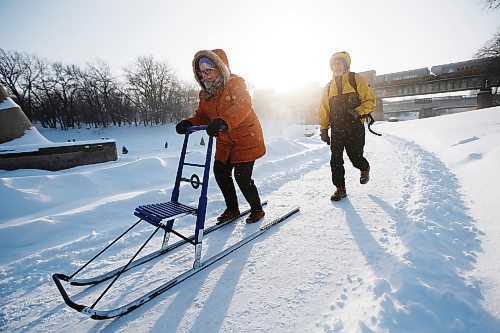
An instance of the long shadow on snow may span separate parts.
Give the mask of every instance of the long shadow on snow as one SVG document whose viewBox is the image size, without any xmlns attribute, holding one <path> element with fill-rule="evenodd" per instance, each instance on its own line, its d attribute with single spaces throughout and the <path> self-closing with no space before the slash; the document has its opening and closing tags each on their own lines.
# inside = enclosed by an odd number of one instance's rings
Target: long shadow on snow
<svg viewBox="0 0 500 333">
<path fill-rule="evenodd" d="M 406 332 L 499 332 L 494 327 L 500 327 L 498 321 L 480 306 L 480 302 L 483 298 L 476 283 L 472 283 L 460 273 L 472 269 L 474 260 L 468 255 L 467 242 L 460 242 L 460 238 L 469 238 L 469 230 L 448 230 L 449 234 L 458 238 L 450 239 L 450 244 L 445 244 L 442 235 L 425 230 L 418 232 L 404 230 L 413 229 L 415 222 L 402 210 L 391 206 L 376 196 L 370 195 L 371 199 L 387 212 L 396 223 L 398 235 L 408 249 L 405 255 L 406 263 L 402 263 L 401 269 L 391 272 L 383 272 L 379 275 L 384 283 L 388 286 L 386 295 L 378 295 L 384 297 L 382 304 L 383 310 L 383 325 L 391 331 Z"/>
<path fill-rule="evenodd" d="M 257 240 L 254 240 L 250 243 L 245 245 L 239 249 L 237 255 L 233 255 L 228 261 L 224 270 L 221 274 L 216 284 L 211 291 L 209 296 L 204 303 L 203 307 L 198 315 L 197 319 L 189 331 L 192 333 L 219 332 L 226 316 L 232 299 L 236 291 L 238 283 L 246 265 L 253 246 Z M 244 237 L 248 236 L 250 233 L 246 227 Z"/>
<path fill-rule="evenodd" d="M 237 250 L 238 255 L 234 258 L 232 253 L 224 259 L 201 271 L 191 278 L 174 287 L 170 290 L 138 308 L 132 312 L 105 324 L 98 330 L 102 332 L 114 332 L 128 326 L 132 322 L 142 317 L 148 312 L 157 310 L 160 302 L 176 293 L 176 296 L 166 308 L 162 309 L 163 314 L 155 320 L 155 325 L 148 331 L 153 332 L 177 331 L 196 332 L 207 332 L 207 322 L 215 326 L 208 331 L 218 331 L 223 322 L 231 300 L 230 297 L 220 297 L 216 295 L 233 295 L 238 281 L 252 247 L 254 241 Z M 211 273 L 223 264 L 228 265 L 220 277 L 218 283 L 210 294 L 215 296 L 206 301 L 202 310 L 198 315 L 199 320 L 194 323 L 194 327 L 181 327 L 183 319 L 189 312 L 200 295 L 204 282 Z M 207 251 L 201 260 L 205 260 L 219 252 L 225 248 L 223 242 L 214 242 L 217 246 L 207 246 Z M 252 233 L 258 226 L 251 228 L 246 227 L 242 238 Z M 227 226 L 219 230 L 225 230 L 228 236 L 235 230 Z M 230 278 L 223 277 L 227 274 L 231 274 Z M 187 321 L 187 325 L 194 321 Z M 209 317 L 209 321 L 203 319 Z M 217 315 L 218 319 L 213 318 Z"/>
<path fill-rule="evenodd" d="M 499 332 L 500 322 L 481 307 L 480 302 L 483 298 L 479 286 L 481 282 L 472 280 L 470 274 L 476 261 L 476 256 L 481 249 L 478 237 L 481 233 L 464 202 L 458 179 L 446 166 L 443 162 L 432 153 L 412 142 L 392 137 L 391 141 L 401 147 L 406 165 L 405 177 L 406 191 L 402 199 L 396 206 L 396 212 L 406 218 L 396 221 L 397 231 L 401 239 L 409 250 L 405 259 L 411 262 L 413 270 L 411 275 L 419 277 L 416 290 L 410 289 L 413 284 L 404 284 L 408 289 L 401 289 L 398 293 L 398 299 L 409 302 L 414 302 L 418 295 L 416 291 L 426 296 L 427 303 L 422 303 L 432 310 L 433 321 L 428 320 L 429 310 L 420 318 L 429 321 L 433 330 L 439 327 L 441 332 Z M 406 317 L 403 313 L 399 313 L 402 322 Z"/>
<path fill-rule="evenodd" d="M 382 315 L 382 326 L 392 332 L 499 332 L 500 322 L 481 307 L 480 303 L 482 296 L 476 282 L 471 282 L 466 273 L 473 269 L 476 253 L 481 250 L 477 238 L 479 233 L 462 200 L 457 179 L 446 167 L 443 163 L 432 154 L 409 142 L 395 142 L 402 147 L 402 154 L 406 155 L 405 194 L 395 208 L 376 196 L 370 195 L 371 199 L 390 215 L 396 226 L 398 235 L 408 250 L 401 259 L 387 253 L 371 235 L 349 201 L 345 206 L 348 225 L 361 251 L 374 272 L 379 278 L 374 289 L 376 299 L 381 297 Z"/>
</svg>

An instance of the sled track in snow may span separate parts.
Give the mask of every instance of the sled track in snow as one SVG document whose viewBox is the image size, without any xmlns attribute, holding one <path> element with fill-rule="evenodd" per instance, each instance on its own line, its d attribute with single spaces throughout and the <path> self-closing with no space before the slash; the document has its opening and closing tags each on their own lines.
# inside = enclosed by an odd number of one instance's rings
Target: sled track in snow
<svg viewBox="0 0 500 333">
<path fill-rule="evenodd" d="M 392 270 L 381 271 L 391 267 L 382 261 L 397 256 L 390 253 L 366 259 L 378 278 L 371 282 L 362 274 L 353 274 L 349 276 L 352 282 L 340 281 L 339 290 L 357 287 L 357 291 L 341 292 L 345 309 L 353 308 L 360 299 L 355 297 L 357 292 L 370 293 L 379 303 L 378 307 L 362 318 L 358 318 L 360 330 L 367 331 L 375 325 L 386 331 L 411 331 L 412 326 L 424 331 L 457 332 L 497 332 L 500 325 L 483 310 L 480 304 L 481 296 L 477 281 L 471 281 L 468 275 L 473 267 L 475 255 L 480 250 L 477 238 L 479 233 L 461 195 L 459 182 L 455 176 L 438 157 L 414 143 L 386 134 L 380 140 L 387 142 L 398 155 L 402 172 L 391 174 L 391 165 L 387 165 L 385 159 L 368 146 L 366 151 L 375 175 L 403 178 L 402 197 L 387 205 L 383 196 L 367 194 L 368 202 L 356 202 L 359 196 L 370 187 L 351 187 L 350 198 L 357 211 L 363 205 L 372 205 L 385 210 L 393 222 L 395 236 L 385 231 L 387 238 L 394 237 L 408 250 Z M 0 330 L 11 327 L 22 332 L 26 331 L 30 321 L 35 323 L 29 328 L 56 329 L 65 320 L 54 316 L 54 311 L 62 307 L 60 299 L 54 294 L 54 300 L 47 300 L 47 295 L 55 291 L 45 285 L 51 285 L 50 277 L 46 272 L 36 271 L 39 259 L 43 269 L 61 266 L 69 267 L 85 255 L 78 253 L 82 244 L 66 244 L 33 255 L 3 269 L 4 290 L 0 308 Z M 330 156 L 327 145 L 278 160 L 268 161 L 256 165 L 254 176 L 265 199 L 281 186 L 292 180 L 302 179 L 304 174 L 320 168 L 329 168 L 328 163 Z M 325 309 L 333 315 L 318 322 L 315 331 L 344 332 L 346 327 L 338 319 L 343 310 L 339 307 L 330 307 L 325 303 Z M 186 306 L 193 319 L 173 318 L 178 327 L 202 326 L 206 321 L 196 319 L 199 313 Z M 125 329 L 139 324 L 146 315 L 140 312 L 129 321 L 118 322 L 110 328 Z M 91 247 L 106 241 L 102 234 L 80 240 Z M 375 233 L 378 221 L 368 221 L 360 212 L 360 223 L 366 224 L 366 231 Z M 237 309 L 232 309 L 228 320 L 235 325 L 250 318 L 241 318 Z M 369 186 L 376 192 L 380 184 L 380 178 L 374 177 Z M 155 321 L 154 316 L 148 327 L 165 324 L 166 318 Z M 343 250 L 345 245 L 334 243 L 328 251 Z M 309 289 L 299 289 L 305 301 Z M 296 230 L 301 221 L 297 221 L 287 229 Z M 353 233 L 352 216 L 346 231 Z M 34 297 L 28 302 L 23 298 L 32 291 Z M 314 287 L 303 280 L 301 286 L 307 286 L 314 292 Z M 380 252 L 387 250 L 383 242 L 378 244 Z M 345 221 L 335 221 L 341 229 L 345 227 Z M 366 256 L 370 246 L 366 246 L 360 251 Z M 346 169 L 352 169 L 350 163 L 346 160 Z M 314 195 L 318 189 L 311 189 L 309 195 Z M 29 271 L 32 279 L 23 279 Z M 62 316 L 73 322 L 64 311 Z M 130 245 L 128 241 L 123 244 L 123 249 Z M 297 244 L 304 240 L 297 236 Z M 284 242 L 289 234 L 281 236 Z M 46 323 L 54 319 L 53 326 Z M 323 274 L 313 281 L 323 279 Z M 325 258 L 320 258 L 318 262 L 323 263 Z M 327 271 L 333 276 L 336 271 Z M 334 317 L 333 324 L 327 321 Z M 200 299 L 201 304 L 207 300 Z M 262 258 L 252 258 L 257 261 Z"/>
<path fill-rule="evenodd" d="M 371 164 L 374 176 L 370 183 L 375 192 L 365 195 L 353 186 L 347 201 L 338 204 L 345 212 L 347 229 L 365 260 L 367 267 L 373 274 L 350 272 L 346 280 L 339 285 L 338 299 L 332 301 L 330 308 L 316 324 L 316 328 L 328 333 L 349 331 L 404 332 L 416 331 L 429 332 L 498 332 L 499 322 L 480 306 L 482 298 L 478 286 L 480 282 L 472 280 L 471 273 L 474 267 L 476 253 L 480 252 L 480 244 L 477 239 L 480 234 L 461 193 L 458 179 L 436 155 L 413 142 L 385 133 L 381 141 L 366 142 L 369 148 L 371 144 L 379 145 L 379 150 L 367 149 L 367 157 Z M 352 311 L 365 313 L 362 318 L 350 318 Z M 374 300 L 375 305 L 370 307 L 362 302 L 366 298 Z M 396 193 L 392 202 L 388 201 L 388 191 Z M 379 186 L 395 186 L 391 191 Z M 351 167 L 346 161 L 346 171 Z"/>
<path fill-rule="evenodd" d="M 41 323 L 53 314 L 49 313 L 43 313 L 43 308 L 47 306 L 47 291 L 41 291 L 47 283 L 51 283 L 50 277 L 44 270 L 56 271 L 60 267 L 75 267 L 79 264 L 80 258 L 89 256 L 109 238 L 108 232 L 100 232 L 85 235 L 67 243 L 45 249 L 39 252 L 31 254 L 4 267 L 1 273 L 12 278 L 3 280 L 0 286 L 2 286 L 0 307 L 3 308 L 0 314 L 0 329 L 9 322 L 16 323 L 14 327 L 22 326 L 21 322 L 28 321 L 29 317 L 37 318 L 34 322 Z M 305 150 L 295 155 L 288 155 L 279 160 L 264 162 L 256 166 L 254 178 L 259 182 L 259 189 L 262 189 L 262 197 L 265 198 L 266 194 L 275 190 L 291 180 L 299 178 L 305 173 L 319 168 L 329 160 L 329 151 L 327 146 L 322 145 L 318 148 Z M 130 247 L 136 246 L 137 241 L 136 237 L 143 233 L 139 231 L 119 244 L 112 261 L 124 261 L 128 255 L 122 251 Z M 62 305 L 59 298 L 52 299 L 52 294 L 50 303 L 54 308 L 58 308 Z M 29 301 L 24 301 L 20 304 L 19 299 L 26 297 L 25 292 L 34 293 Z M 263 172 L 266 176 L 261 178 L 258 172 Z M 130 211 L 130 224 L 134 220 Z M 39 265 L 43 266 L 43 270 L 36 269 Z M 53 294 L 52 287 L 48 293 Z M 172 191 L 168 187 L 165 192 Z M 104 263 L 105 265 L 113 263 Z"/>
<path fill-rule="evenodd" d="M 387 280 L 380 279 L 377 286 L 386 290 L 385 299 L 381 304 L 383 316 L 380 325 L 390 331 L 398 331 L 413 327 L 426 327 L 428 331 L 455 332 L 459 327 L 467 331 L 494 332 L 494 327 L 490 325 L 496 321 L 480 306 L 481 296 L 477 286 L 477 282 L 471 281 L 469 275 L 474 266 L 476 253 L 481 250 L 477 238 L 480 233 L 463 200 L 458 179 L 437 156 L 413 142 L 385 134 L 385 138 L 400 153 L 404 168 L 404 175 L 391 175 L 395 177 L 403 177 L 404 194 L 392 212 L 398 236 L 408 250 L 404 256 L 405 264 L 401 265 Z"/>
<path fill-rule="evenodd" d="M 330 160 L 330 153 L 329 146 L 325 145 L 322 145 L 317 148 L 306 150 L 294 155 L 290 155 L 278 160 L 260 163 L 256 165 L 253 178 L 258 180 L 259 191 L 266 192 L 274 190 L 282 186 L 292 180 L 299 179 L 305 174 L 321 167 Z"/>
</svg>

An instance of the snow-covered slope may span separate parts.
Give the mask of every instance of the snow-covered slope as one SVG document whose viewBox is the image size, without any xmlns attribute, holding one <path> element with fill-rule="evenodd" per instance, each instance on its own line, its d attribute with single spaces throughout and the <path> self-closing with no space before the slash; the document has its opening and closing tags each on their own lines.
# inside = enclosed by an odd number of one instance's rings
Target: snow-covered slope
<svg viewBox="0 0 500 333">
<path fill-rule="evenodd" d="M 118 161 L 54 172 L 36 170 L 0 171 L 0 330 L 22 332 L 282 332 L 500 332 L 498 247 L 494 244 L 500 233 L 495 217 L 499 215 L 499 179 L 491 176 L 500 162 L 498 151 L 500 107 L 460 114 L 398 123 L 376 123 L 376 130 L 383 133 L 382 138 L 367 134 L 366 157 L 371 162 L 372 180 L 366 185 L 359 185 L 359 173 L 346 161 L 348 199 L 332 204 L 328 198 L 333 191 L 329 166 L 329 148 L 321 142 L 318 135 L 307 137 L 303 134 L 318 133 L 318 127 L 296 125 L 281 129 L 265 127 L 268 154 L 256 163 L 254 177 L 262 198 L 268 200 L 267 220 L 295 205 L 300 205 L 300 213 L 201 273 L 125 316 L 114 320 L 95 321 L 65 306 L 51 278 L 52 273 L 72 273 L 135 221 L 132 211 L 140 204 L 169 201 L 182 138 L 176 135 L 172 126 L 149 128 L 116 128 L 65 132 L 39 129 L 50 141 L 116 139 L 118 147 L 126 146 L 130 154 L 120 156 Z M 171 276 L 192 266 L 192 248 L 175 251 L 168 259 L 155 261 L 127 275 L 112 292 L 117 298 L 102 301 L 97 307 L 116 306 L 159 285 Z M 211 256 L 257 229 L 259 225 L 246 225 L 240 221 L 205 237 L 203 256 Z M 93 267 L 96 274 L 124 263 L 150 232 L 150 226 L 145 226 L 118 243 L 110 258 Z M 210 183 L 207 226 L 224 209 L 223 199 L 213 179 Z M 71 291 L 79 302 L 86 303 L 103 287 L 81 288 L 72 287 Z M 189 157 L 194 161 L 203 159 L 204 147 L 199 145 L 200 132 L 191 142 Z M 180 194 L 184 201 L 195 204 L 198 193 L 185 185 Z M 179 228 L 187 233 L 192 229 L 192 218 L 179 220 Z M 146 251 L 156 250 L 160 243 L 158 238 Z"/>
</svg>

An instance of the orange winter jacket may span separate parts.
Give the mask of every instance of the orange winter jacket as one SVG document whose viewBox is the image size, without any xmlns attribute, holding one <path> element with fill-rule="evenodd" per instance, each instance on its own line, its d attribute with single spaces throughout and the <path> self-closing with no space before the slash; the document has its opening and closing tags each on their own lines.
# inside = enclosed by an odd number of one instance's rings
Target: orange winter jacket
<svg viewBox="0 0 500 333">
<path fill-rule="evenodd" d="M 193 70 L 197 81 L 202 88 L 199 94 L 199 104 L 194 116 L 187 119 L 195 126 L 209 124 L 214 118 L 220 118 L 226 122 L 229 128 L 225 131 L 220 131 L 217 137 L 215 159 L 224 163 L 228 162 L 237 163 L 254 161 L 266 154 L 262 128 L 259 120 L 253 109 L 251 98 L 243 78 L 230 73 L 227 57 L 223 50 L 218 49 L 213 51 L 205 50 L 197 52 L 193 60 Z M 222 84 L 208 93 L 198 73 L 198 62 L 201 57 L 206 57 L 210 59 L 216 64 L 223 79 Z"/>
</svg>

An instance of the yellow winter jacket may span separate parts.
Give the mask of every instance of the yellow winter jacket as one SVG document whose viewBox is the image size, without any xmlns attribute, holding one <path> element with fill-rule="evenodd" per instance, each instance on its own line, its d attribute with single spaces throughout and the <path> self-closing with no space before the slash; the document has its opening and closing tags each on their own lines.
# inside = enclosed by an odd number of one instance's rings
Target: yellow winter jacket
<svg viewBox="0 0 500 333">
<path fill-rule="evenodd" d="M 362 76 L 355 72 L 355 78 L 360 101 L 360 105 L 357 109 L 360 116 L 368 114 L 375 108 L 376 100 L 374 93 Z M 319 107 L 320 130 L 327 130 L 330 126 L 330 106 L 329 102 L 331 97 L 339 95 L 338 94 L 334 77 L 331 82 L 325 87 Z M 347 66 L 347 71 L 342 76 L 342 94 L 355 92 L 355 89 L 349 84 L 349 70 L 351 62 L 350 55 L 346 52 L 340 52 L 333 54 L 330 60 L 330 66 L 333 72 L 333 60 L 336 58 L 343 58 Z M 360 118 L 362 123 L 365 120 Z"/>
</svg>

